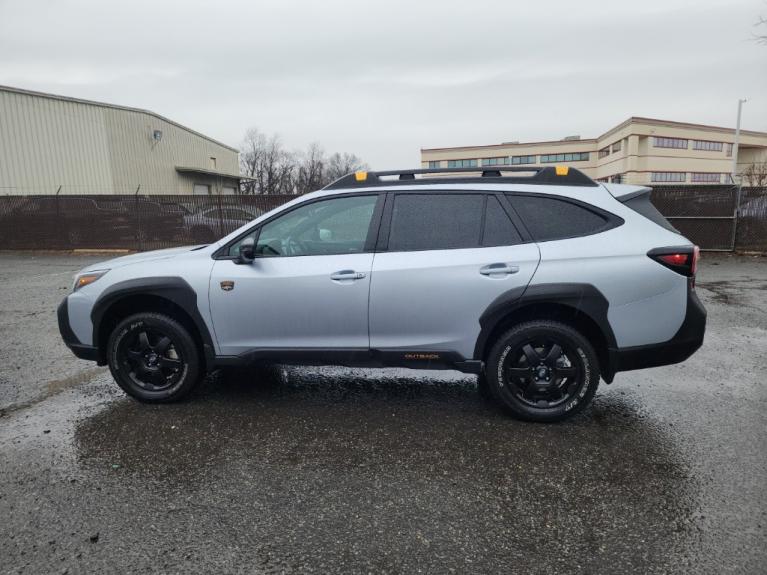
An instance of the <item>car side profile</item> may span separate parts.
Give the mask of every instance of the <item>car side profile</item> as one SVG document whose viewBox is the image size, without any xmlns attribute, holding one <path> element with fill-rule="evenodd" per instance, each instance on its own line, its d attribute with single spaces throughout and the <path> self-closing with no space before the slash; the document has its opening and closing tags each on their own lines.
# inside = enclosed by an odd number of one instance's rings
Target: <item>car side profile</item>
<svg viewBox="0 0 767 575">
<path fill-rule="evenodd" d="M 305 195 L 261 216 L 211 245 L 143 252 L 89 266 L 76 276 L 73 290 L 57 309 L 62 339 L 78 357 L 108 365 L 117 384 L 132 397 L 145 402 L 176 401 L 190 392 L 205 373 L 220 367 L 264 363 L 451 369 L 479 375 L 479 387 L 516 417 L 537 421 L 558 421 L 582 411 L 593 398 L 601 379 L 610 384 L 618 372 L 682 362 L 702 345 L 707 315 L 694 290 L 698 249 L 671 227 L 649 201 L 649 187 L 596 183 L 574 168 L 554 166 L 540 168 L 430 169 L 350 174 L 320 191 Z"/>
</svg>

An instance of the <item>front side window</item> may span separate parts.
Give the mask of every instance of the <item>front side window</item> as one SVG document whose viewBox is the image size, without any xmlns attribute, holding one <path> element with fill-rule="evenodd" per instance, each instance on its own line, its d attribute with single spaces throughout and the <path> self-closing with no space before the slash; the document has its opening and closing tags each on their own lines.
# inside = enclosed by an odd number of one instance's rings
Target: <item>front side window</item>
<svg viewBox="0 0 767 575">
<path fill-rule="evenodd" d="M 484 204 L 484 196 L 480 194 L 422 194 L 408 193 L 396 195 L 393 206 L 388 247 L 388 251 L 405 251 L 473 248 L 480 247 Z"/>
<path fill-rule="evenodd" d="M 514 195 L 509 198 L 525 224 L 536 241 L 547 241 L 589 235 L 603 231 L 609 223 L 605 217 L 589 209 L 565 200 L 547 197 Z"/>
<path fill-rule="evenodd" d="M 258 257 L 310 256 L 359 253 L 364 252 L 369 229 L 378 195 L 335 198 L 314 202 L 296 208 L 263 225 L 260 230 L 253 233 L 232 245 L 229 251 L 229 256 L 235 256 L 240 245 L 245 239 L 257 237 L 255 252 Z"/>
</svg>

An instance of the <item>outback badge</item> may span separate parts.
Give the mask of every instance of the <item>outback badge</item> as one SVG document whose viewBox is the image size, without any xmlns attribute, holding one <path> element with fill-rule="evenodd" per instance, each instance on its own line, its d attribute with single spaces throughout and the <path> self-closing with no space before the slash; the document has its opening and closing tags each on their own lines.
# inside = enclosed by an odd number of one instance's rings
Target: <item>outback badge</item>
<svg viewBox="0 0 767 575">
<path fill-rule="evenodd" d="M 220 282 L 220 286 L 223 291 L 232 291 L 234 287 L 234 281 L 229 280 L 225 280 Z"/>
</svg>

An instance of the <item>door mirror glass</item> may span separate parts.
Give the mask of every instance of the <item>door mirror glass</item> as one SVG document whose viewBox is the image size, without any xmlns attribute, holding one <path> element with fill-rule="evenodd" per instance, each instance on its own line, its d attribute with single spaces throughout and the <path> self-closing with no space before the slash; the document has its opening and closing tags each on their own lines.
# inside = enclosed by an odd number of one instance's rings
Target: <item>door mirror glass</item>
<svg viewBox="0 0 767 575">
<path fill-rule="evenodd" d="M 253 262 L 255 258 L 254 247 L 254 239 L 251 237 L 246 237 L 239 245 L 238 250 L 238 254 L 236 263 L 241 264 L 248 264 Z"/>
</svg>

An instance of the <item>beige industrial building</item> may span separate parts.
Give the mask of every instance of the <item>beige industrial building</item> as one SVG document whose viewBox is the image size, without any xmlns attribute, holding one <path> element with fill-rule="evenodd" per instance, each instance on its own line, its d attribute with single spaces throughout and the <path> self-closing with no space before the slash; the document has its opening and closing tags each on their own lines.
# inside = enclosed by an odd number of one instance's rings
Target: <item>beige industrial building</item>
<svg viewBox="0 0 767 575">
<path fill-rule="evenodd" d="M 675 185 L 727 183 L 731 181 L 733 148 L 735 137 L 735 129 L 637 117 L 632 117 L 596 138 L 582 139 L 578 136 L 572 136 L 556 141 L 528 142 L 508 142 L 492 145 L 421 149 L 421 164 L 425 168 L 508 166 L 529 167 L 560 164 L 576 167 L 595 180 L 636 184 Z M 741 130 L 737 155 L 737 170 L 740 175 L 751 165 L 767 162 L 767 133 Z"/>
<path fill-rule="evenodd" d="M 239 189 L 239 151 L 150 111 L 7 87 L 0 86 L 0 194 L 162 194 L 230 194 Z"/>
</svg>

